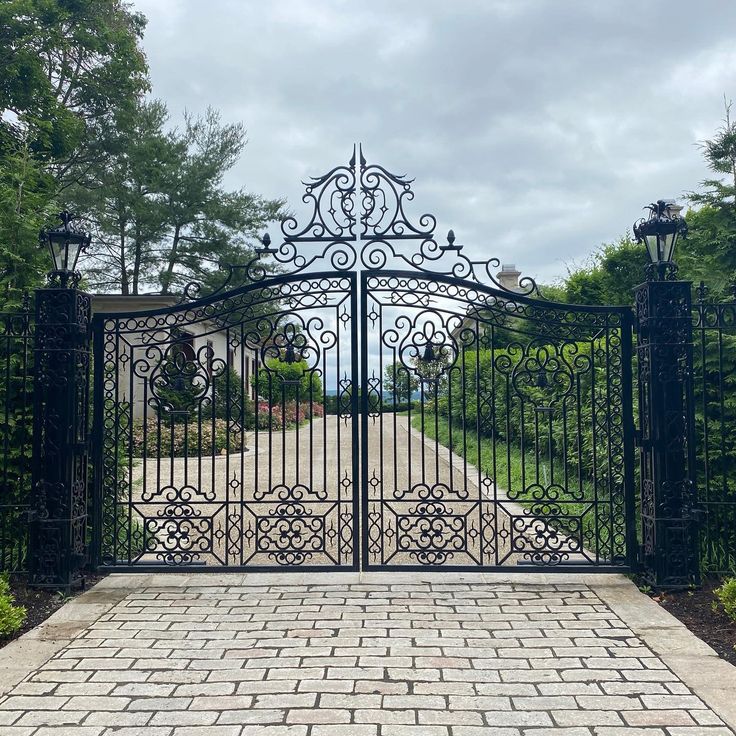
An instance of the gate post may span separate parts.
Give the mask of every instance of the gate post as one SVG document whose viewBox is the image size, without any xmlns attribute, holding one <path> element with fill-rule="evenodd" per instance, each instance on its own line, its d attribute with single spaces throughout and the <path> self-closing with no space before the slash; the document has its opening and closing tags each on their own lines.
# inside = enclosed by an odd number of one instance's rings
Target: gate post
<svg viewBox="0 0 736 736">
<path fill-rule="evenodd" d="M 642 544 L 641 557 L 644 578 L 653 586 L 660 588 L 686 587 L 699 582 L 698 533 L 694 479 L 695 458 L 694 451 L 693 352 L 691 302 L 691 283 L 682 281 L 651 280 L 635 288 L 635 304 L 638 340 L 637 345 L 639 388 Z"/>
<path fill-rule="evenodd" d="M 63 211 L 59 216 L 63 224 L 62 228 L 41 232 L 41 241 L 48 245 L 54 264 L 48 278 L 49 287 L 36 290 L 36 322 L 34 348 L 33 457 L 29 553 L 29 583 L 34 586 L 68 590 L 83 581 L 82 571 L 87 555 L 88 406 L 89 398 L 91 297 L 77 288 L 79 276 L 75 269 L 79 255 L 89 245 L 90 236 L 72 227 L 73 216 Z"/>
</svg>

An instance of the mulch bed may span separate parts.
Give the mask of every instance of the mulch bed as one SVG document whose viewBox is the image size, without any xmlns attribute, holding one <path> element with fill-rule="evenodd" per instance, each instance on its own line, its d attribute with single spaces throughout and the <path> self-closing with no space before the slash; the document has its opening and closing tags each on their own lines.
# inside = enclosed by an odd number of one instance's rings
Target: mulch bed
<svg viewBox="0 0 736 736">
<path fill-rule="evenodd" d="M 719 585 L 719 581 L 705 580 L 701 589 L 652 594 L 652 598 L 677 618 L 693 633 L 709 645 L 725 660 L 736 665 L 736 623 L 729 618 L 720 607 L 714 611 L 713 604 L 717 599 L 713 591 Z"/>
<path fill-rule="evenodd" d="M 15 604 L 26 607 L 26 618 L 21 628 L 14 634 L 8 637 L 0 637 L 0 648 L 42 623 L 67 602 L 91 587 L 105 576 L 87 573 L 85 577 L 85 585 L 83 589 L 73 591 L 69 596 L 54 591 L 43 589 L 34 589 L 27 586 L 24 578 L 11 578 L 10 584 L 11 590 L 15 598 Z"/>
</svg>

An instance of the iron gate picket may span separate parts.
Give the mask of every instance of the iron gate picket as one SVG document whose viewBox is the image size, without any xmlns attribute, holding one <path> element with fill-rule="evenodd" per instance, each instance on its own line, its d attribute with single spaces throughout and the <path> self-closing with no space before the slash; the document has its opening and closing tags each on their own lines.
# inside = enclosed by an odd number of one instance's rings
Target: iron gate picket
<svg viewBox="0 0 736 736">
<path fill-rule="evenodd" d="M 122 568 L 297 570 L 320 569 L 502 569 L 630 570 L 635 555 L 632 390 L 632 314 L 627 308 L 578 307 L 545 301 L 531 278 L 509 288 L 497 279 L 498 260 L 471 261 L 450 231 L 446 244 L 438 245 L 432 215 L 410 219 L 404 207 L 414 197 L 410 180 L 368 163 L 357 148 L 350 162 L 308 182 L 303 200 L 312 207 L 304 225 L 291 216 L 282 223 L 283 242 L 274 248 L 266 237 L 249 264 L 230 268 L 226 283 L 210 297 L 197 298 L 197 287 L 186 288 L 182 304 L 145 312 L 97 314 L 93 323 L 95 362 L 94 418 L 96 559 L 100 566 Z"/>
</svg>

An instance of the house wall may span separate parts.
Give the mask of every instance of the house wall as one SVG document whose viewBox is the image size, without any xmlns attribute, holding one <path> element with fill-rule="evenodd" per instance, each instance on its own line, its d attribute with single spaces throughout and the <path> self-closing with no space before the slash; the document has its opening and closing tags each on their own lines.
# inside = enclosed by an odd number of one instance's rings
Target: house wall
<svg viewBox="0 0 736 736">
<path fill-rule="evenodd" d="M 144 330 L 121 335 L 117 341 L 118 401 L 130 402 L 134 420 L 156 417 L 155 409 L 149 404 L 156 399 L 151 390 L 151 376 L 172 342 L 170 334 L 164 330 L 154 333 Z M 191 337 L 190 341 L 180 338 L 176 342 L 195 365 L 205 385 L 211 377 L 211 371 L 218 372 L 226 365 L 232 367 L 242 380 L 244 393 L 252 399 L 256 398 L 250 380 L 258 363 L 257 349 L 228 345 L 228 333 L 207 321 L 182 326 L 182 331 Z M 126 313 L 144 310 L 163 308 L 175 304 L 174 300 L 163 301 L 162 297 L 112 297 L 105 296 L 93 298 L 93 313 Z M 211 350 L 212 359 L 208 360 L 208 346 Z"/>
</svg>

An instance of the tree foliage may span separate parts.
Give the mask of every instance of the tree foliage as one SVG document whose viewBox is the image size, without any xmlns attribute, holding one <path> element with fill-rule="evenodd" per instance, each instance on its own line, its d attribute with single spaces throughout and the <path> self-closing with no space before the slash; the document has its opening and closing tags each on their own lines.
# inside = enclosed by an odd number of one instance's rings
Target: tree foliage
<svg viewBox="0 0 736 736">
<path fill-rule="evenodd" d="M 133 104 L 148 88 L 147 65 L 140 45 L 146 21 L 143 15 L 132 11 L 128 4 L 118 0 L 6 0 L 0 7 L 0 105 L 3 111 L 2 130 L 3 138 L 26 142 L 40 160 L 46 161 L 57 180 L 64 185 L 83 178 L 86 165 L 105 154 L 98 145 L 101 132 L 116 125 L 118 114 Z"/>
<path fill-rule="evenodd" d="M 291 402 L 301 402 L 322 403 L 322 382 L 320 376 L 316 370 L 310 370 L 306 361 L 302 360 L 291 363 L 275 358 L 266 359 L 266 364 L 251 378 L 252 384 L 259 398 L 263 398 L 272 406 L 285 405 Z"/>
<path fill-rule="evenodd" d="M 414 371 L 410 370 L 399 361 L 390 364 L 385 367 L 384 372 L 383 388 L 384 392 L 384 403 L 387 399 L 392 398 L 398 403 L 406 403 L 419 388 L 419 382 L 416 377 Z"/>
<path fill-rule="evenodd" d="M 0 296 L 7 304 L 17 301 L 21 289 L 38 285 L 47 267 L 46 256 L 38 249 L 38 231 L 58 206 L 60 192 L 75 183 L 85 183 L 90 165 L 106 156 L 101 143 L 110 131 L 118 126 L 123 115 L 148 88 L 147 65 L 139 44 L 145 25 L 144 17 L 119 0 L 6 0 L 0 4 L 0 287 Z"/>
<path fill-rule="evenodd" d="M 251 241 L 281 212 L 283 200 L 267 200 L 244 190 L 228 191 L 221 186 L 224 175 L 239 159 L 246 143 L 243 124 L 225 124 L 217 111 L 209 109 L 201 116 L 186 115 L 183 129 L 167 129 L 168 111 L 161 101 L 141 102 L 130 114 L 125 126 L 109 141 L 110 157 L 90 170 L 96 183 L 92 189 L 78 187 L 75 191 L 77 206 L 96 226 L 98 236 L 89 258 L 91 264 L 90 279 L 96 288 L 134 294 L 154 290 L 166 294 L 180 292 L 188 282 L 197 281 L 213 289 L 224 276 L 218 269 L 219 263 L 240 264 L 252 258 Z"/>
<path fill-rule="evenodd" d="M 627 235 L 621 238 L 615 243 L 603 245 L 592 257 L 588 266 L 569 273 L 565 283 L 565 293 L 566 301 L 586 305 L 626 305 L 631 304 L 633 297 L 632 291 L 636 285 L 643 281 L 647 260 L 646 250 Z"/>
<path fill-rule="evenodd" d="M 155 290 L 165 294 L 179 292 L 188 281 L 196 280 L 211 288 L 222 274 L 216 274 L 219 262 L 242 263 L 252 254 L 248 242 L 281 212 L 283 202 L 267 200 L 244 189 L 226 190 L 222 184 L 225 173 L 239 160 L 246 142 L 243 123 L 223 123 L 218 112 L 209 108 L 203 115 L 186 114 L 181 128 L 171 127 L 165 104 L 144 98 L 149 89 L 147 62 L 140 45 L 147 20 L 123 0 L 5 0 L 0 6 L 0 285 L 15 291 L 38 284 L 47 267 L 45 254 L 38 252 L 37 233 L 55 211 L 68 208 L 87 216 L 94 228 L 94 250 L 84 264 L 90 288 L 132 294 Z"/>
</svg>

